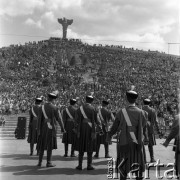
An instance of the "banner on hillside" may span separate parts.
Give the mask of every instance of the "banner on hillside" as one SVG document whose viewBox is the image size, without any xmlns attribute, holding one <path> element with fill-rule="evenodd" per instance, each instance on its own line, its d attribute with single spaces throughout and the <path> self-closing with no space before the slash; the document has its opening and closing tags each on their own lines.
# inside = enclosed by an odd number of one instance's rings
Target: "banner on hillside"
<svg viewBox="0 0 180 180">
<path fill-rule="evenodd" d="M 91 64 L 89 60 L 89 55 L 86 53 L 85 52 L 84 48 L 79 48 L 81 49 L 75 48 L 68 48 L 64 49 L 61 49 L 57 51 L 56 50 L 57 56 L 57 61 L 59 61 L 63 64 L 72 66 L 77 65 L 87 65 Z"/>
<path fill-rule="evenodd" d="M 84 48 L 78 49 L 73 49 L 67 48 L 69 49 L 66 49 L 68 61 L 69 66 L 70 65 L 86 65 L 90 63 L 89 61 L 89 57 L 87 53 L 86 55 Z"/>
<path fill-rule="evenodd" d="M 67 53 L 65 49 L 59 49 L 61 50 L 57 51 L 57 63 L 59 61 L 63 64 L 68 65 L 68 60 Z"/>
</svg>

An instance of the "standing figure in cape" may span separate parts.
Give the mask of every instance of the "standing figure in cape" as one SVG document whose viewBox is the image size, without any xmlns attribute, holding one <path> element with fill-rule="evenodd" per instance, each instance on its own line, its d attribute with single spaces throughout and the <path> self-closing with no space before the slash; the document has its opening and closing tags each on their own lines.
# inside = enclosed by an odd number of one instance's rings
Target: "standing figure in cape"
<svg viewBox="0 0 180 180">
<path fill-rule="evenodd" d="M 30 156 L 34 155 L 33 154 L 34 148 L 34 144 L 37 144 L 38 136 L 37 132 L 38 122 L 38 116 L 39 110 L 41 107 L 42 98 L 40 97 L 39 97 L 35 99 L 35 105 L 33 106 L 32 107 L 29 111 L 30 118 L 29 123 L 29 131 L 28 138 L 27 140 L 29 144 L 30 142 Z M 37 154 L 38 156 L 38 151 Z"/>
<path fill-rule="evenodd" d="M 40 110 L 38 120 L 38 130 L 39 138 L 38 143 L 39 157 L 39 161 L 37 166 L 41 166 L 42 164 L 43 157 L 44 153 L 44 150 L 47 150 L 47 162 L 46 167 L 53 167 L 56 165 L 53 165 L 51 161 L 52 157 L 52 151 L 53 149 L 57 149 L 57 136 L 56 138 L 57 122 L 58 122 L 61 128 L 61 132 L 64 133 L 65 133 L 64 125 L 62 119 L 61 120 L 62 117 L 58 108 L 53 104 L 57 96 L 56 92 L 54 92 L 48 94 L 48 102 L 44 104 Z"/>
<path fill-rule="evenodd" d="M 82 170 L 82 164 L 83 160 L 84 152 L 87 152 L 87 170 L 94 170 L 94 168 L 92 165 L 92 155 L 96 150 L 96 127 L 101 129 L 101 125 L 97 118 L 97 113 L 92 105 L 92 103 L 94 99 L 92 96 L 86 96 L 86 103 L 78 108 L 77 111 L 75 121 L 76 119 L 77 127 L 77 139 L 75 147 L 75 150 L 79 152 L 78 162 L 78 166 L 75 169 Z"/>
<path fill-rule="evenodd" d="M 148 137 L 149 140 L 148 147 L 150 155 L 150 162 L 156 162 L 155 158 L 154 160 L 154 155 L 153 146 L 156 145 L 155 132 L 155 126 L 158 133 L 159 134 L 160 134 L 158 125 L 156 112 L 155 109 L 154 109 L 149 106 L 151 102 L 151 100 L 147 98 L 143 100 L 144 106 L 141 108 L 148 113 L 147 129 Z"/>
<path fill-rule="evenodd" d="M 166 148 L 168 146 L 171 140 L 175 138 L 174 146 L 173 150 L 175 151 L 175 165 L 176 175 L 180 177 L 180 123 L 179 114 L 175 116 L 175 120 L 174 121 L 170 132 L 168 136 L 163 144 Z"/>
<path fill-rule="evenodd" d="M 119 134 L 117 138 L 118 138 L 117 149 L 117 165 L 121 164 L 120 169 L 122 173 L 120 173 L 120 179 L 122 180 L 126 180 L 127 178 L 127 174 L 138 167 L 139 170 L 135 172 L 136 176 L 136 180 L 142 179 L 142 174 L 145 170 L 145 162 L 146 164 L 145 152 L 144 143 L 143 145 L 144 136 L 146 136 L 146 133 L 147 114 L 146 112 L 138 108 L 135 104 L 136 100 L 138 96 L 137 92 L 136 92 L 132 90 L 126 92 L 126 98 L 129 105 L 125 108 L 121 109 L 116 115 L 116 117 L 111 129 L 109 132 L 107 137 L 107 141 L 111 141 L 112 136 L 116 133 L 118 132 Z M 138 165 L 134 167 L 133 165 Z"/>
<path fill-rule="evenodd" d="M 107 142 L 106 141 L 107 134 L 110 129 L 110 122 L 111 120 L 114 121 L 114 117 L 111 112 L 107 109 L 107 107 L 109 103 L 109 101 L 103 100 L 102 103 L 102 108 L 99 109 L 98 116 L 101 122 L 102 126 L 103 134 L 97 134 L 96 149 L 96 154 L 94 156 L 95 158 L 99 158 L 99 155 L 100 145 L 103 144 L 105 149 L 105 158 L 110 158 L 109 151 L 109 143 Z"/>
<path fill-rule="evenodd" d="M 71 144 L 71 157 L 75 157 L 74 150 L 74 146 L 76 138 L 76 134 L 74 130 L 75 130 L 75 116 L 76 110 L 75 106 L 76 102 L 76 99 L 70 99 L 70 106 L 64 109 L 62 114 L 63 114 L 62 116 L 64 124 L 64 125 L 66 132 L 67 133 L 63 134 L 62 143 L 64 143 L 65 151 L 64 157 L 68 157 L 68 144 Z"/>
</svg>

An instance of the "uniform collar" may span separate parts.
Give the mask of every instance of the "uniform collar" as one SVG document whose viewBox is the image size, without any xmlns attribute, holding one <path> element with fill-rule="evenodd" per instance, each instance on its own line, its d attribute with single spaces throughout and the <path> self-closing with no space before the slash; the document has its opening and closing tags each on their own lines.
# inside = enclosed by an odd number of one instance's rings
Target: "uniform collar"
<svg viewBox="0 0 180 180">
<path fill-rule="evenodd" d="M 149 105 L 144 105 L 144 107 L 149 107 Z"/>
<path fill-rule="evenodd" d="M 92 104 L 88 103 L 85 104 L 92 106 Z"/>
<path fill-rule="evenodd" d="M 54 104 L 51 102 L 47 102 L 47 104 Z"/>
<path fill-rule="evenodd" d="M 136 105 L 135 104 L 131 104 L 127 107 L 136 107 Z"/>
<path fill-rule="evenodd" d="M 103 109 L 107 110 L 107 107 L 101 107 L 101 109 Z"/>
</svg>

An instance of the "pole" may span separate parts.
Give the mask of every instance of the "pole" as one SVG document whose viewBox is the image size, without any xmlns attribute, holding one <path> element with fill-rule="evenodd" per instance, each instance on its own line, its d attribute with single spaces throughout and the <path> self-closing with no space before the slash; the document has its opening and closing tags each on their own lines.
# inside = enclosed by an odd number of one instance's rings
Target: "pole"
<svg viewBox="0 0 180 180">
<path fill-rule="evenodd" d="M 168 56 L 169 54 L 169 42 L 168 44 Z"/>
</svg>

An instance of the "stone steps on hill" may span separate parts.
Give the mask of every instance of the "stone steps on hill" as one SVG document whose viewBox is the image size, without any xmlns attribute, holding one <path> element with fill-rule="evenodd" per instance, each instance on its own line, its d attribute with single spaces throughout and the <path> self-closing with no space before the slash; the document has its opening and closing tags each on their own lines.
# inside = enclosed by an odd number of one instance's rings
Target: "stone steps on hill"
<svg viewBox="0 0 180 180">
<path fill-rule="evenodd" d="M 5 116 L 6 122 L 5 121 L 5 126 L 0 126 L 0 138 L 11 138 L 15 137 L 15 134 L 14 133 L 17 126 L 18 118 L 19 117 L 26 117 L 26 137 L 28 136 L 28 132 L 29 120 L 29 114 L 27 113 L 22 113 L 24 114 L 13 115 Z M 59 126 L 58 125 L 57 132 L 57 136 L 60 136 L 61 135 L 61 131 Z"/>
<path fill-rule="evenodd" d="M 1 139 L 6 138 L 15 138 L 15 135 L 13 134 L 0 134 L 0 138 L 3 138 Z"/>
<path fill-rule="evenodd" d="M 10 127 L 6 126 L 8 127 L 4 126 L 6 127 L 1 127 L 0 130 L 0 132 L 9 131 L 14 131 L 16 127 L 15 126 L 11 127 L 13 126 Z"/>
</svg>

